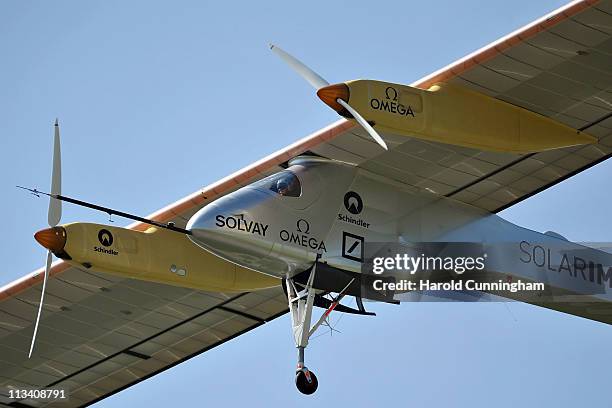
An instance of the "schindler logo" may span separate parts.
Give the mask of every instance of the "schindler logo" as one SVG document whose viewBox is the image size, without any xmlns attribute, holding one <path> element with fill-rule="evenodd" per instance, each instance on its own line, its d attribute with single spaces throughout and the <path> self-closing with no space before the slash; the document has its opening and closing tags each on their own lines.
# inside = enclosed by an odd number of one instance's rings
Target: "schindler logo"
<svg viewBox="0 0 612 408">
<path fill-rule="evenodd" d="M 363 201 L 359 194 L 353 191 L 348 191 L 344 197 L 344 206 L 347 211 L 352 214 L 356 215 L 360 214 L 363 210 Z M 357 225 L 365 228 L 369 228 L 370 224 L 366 222 L 360 218 L 354 218 L 346 214 L 338 213 L 338 220 L 348 223 Z"/>
<path fill-rule="evenodd" d="M 113 244 L 114 240 L 112 233 L 106 229 L 101 229 L 98 234 L 98 241 L 105 247 L 109 247 Z M 113 249 L 109 249 L 97 246 L 94 246 L 94 251 L 107 254 L 116 256 L 119 253 Z"/>
<path fill-rule="evenodd" d="M 398 93 L 396 89 L 390 86 L 385 89 L 385 99 L 381 100 L 377 98 L 372 98 L 370 101 L 370 105 L 372 109 L 383 111 L 403 116 L 409 116 L 416 117 L 410 105 L 406 106 L 398 102 Z"/>
<path fill-rule="evenodd" d="M 109 231 L 105 229 L 101 229 L 98 234 L 98 239 L 101 244 L 106 247 L 111 246 L 113 242 L 114 239 L 110 231 Z"/>
<path fill-rule="evenodd" d="M 348 191 L 344 197 L 344 205 L 347 210 L 351 213 L 356 215 L 360 213 L 363 209 L 363 202 L 361 198 L 357 193 L 352 191 Z"/>
</svg>

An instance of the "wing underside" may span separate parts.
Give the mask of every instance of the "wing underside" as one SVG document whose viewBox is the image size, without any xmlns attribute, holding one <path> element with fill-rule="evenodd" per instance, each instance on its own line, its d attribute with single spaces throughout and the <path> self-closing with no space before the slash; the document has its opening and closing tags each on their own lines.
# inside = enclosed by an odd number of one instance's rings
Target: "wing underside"
<svg viewBox="0 0 612 408">
<path fill-rule="evenodd" d="M 32 331 L 32 325 L 40 294 L 40 285 L 35 285 L 3 301 L 0 305 L 0 403 L 15 406 L 15 401 L 7 398 L 9 387 L 21 389 L 44 388 L 66 389 L 70 399 L 48 405 L 59 406 L 80 406 L 92 403 L 251 330 L 285 313 L 287 308 L 285 295 L 280 288 L 265 290 L 254 293 L 210 293 L 117 277 L 70 267 L 49 281 L 36 352 L 27 360 L 27 349 Z M 18 406 L 47 406 L 43 401 L 21 400 Z"/>
</svg>

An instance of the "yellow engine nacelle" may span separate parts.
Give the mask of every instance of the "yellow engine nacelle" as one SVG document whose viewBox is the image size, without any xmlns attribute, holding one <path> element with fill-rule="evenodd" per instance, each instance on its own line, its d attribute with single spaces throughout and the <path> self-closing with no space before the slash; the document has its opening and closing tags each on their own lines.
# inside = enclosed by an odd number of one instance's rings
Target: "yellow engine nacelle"
<svg viewBox="0 0 612 408">
<path fill-rule="evenodd" d="M 450 144 L 485 150 L 515 153 L 528 153 L 597 142 L 596 138 L 546 117 L 523 108 L 483 94 L 459 86 L 443 83 L 437 84 L 426 90 L 403 85 L 371 80 L 355 80 L 322 88 L 318 92 L 319 97 L 331 107 L 346 116 L 347 112 L 336 102 L 336 98 L 343 98 L 366 119 L 375 123 L 375 128 L 382 132 L 404 135 Z"/>
<path fill-rule="evenodd" d="M 192 243 L 186 235 L 160 228 L 152 227 L 143 232 L 122 228 L 90 223 L 72 223 L 44 231 L 59 231 L 56 235 L 63 235 L 63 248 L 55 247 L 54 252 L 71 263 L 80 266 L 91 267 L 99 271 L 131 278 L 192 288 L 206 291 L 241 292 L 273 287 L 281 284 L 279 279 L 237 266 L 206 251 Z"/>
</svg>

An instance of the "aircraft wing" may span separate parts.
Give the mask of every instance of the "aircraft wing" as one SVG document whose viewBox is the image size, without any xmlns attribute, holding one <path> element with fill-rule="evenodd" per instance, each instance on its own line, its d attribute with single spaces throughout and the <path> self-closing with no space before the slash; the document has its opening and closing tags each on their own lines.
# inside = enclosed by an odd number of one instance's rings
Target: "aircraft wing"
<svg viewBox="0 0 612 408">
<path fill-rule="evenodd" d="M 561 11 L 557 11 L 412 84 L 425 89 L 438 82 L 446 82 L 468 88 L 522 107 L 597 137 L 598 143 L 523 155 L 480 151 L 473 149 L 388 134 L 382 134 L 390 147 L 388 153 L 381 150 L 360 126 L 345 130 L 335 138 L 310 149 L 317 154 L 354 163 L 372 172 L 423 189 L 473 205 L 491 212 L 499 212 L 610 157 L 612 149 L 612 1 L 575 1 Z"/>
<path fill-rule="evenodd" d="M 204 205 L 244 185 L 280 170 L 289 159 L 305 152 L 354 163 L 375 173 L 495 212 L 500 211 L 610 157 L 612 150 L 612 1 L 575 1 L 413 84 L 424 88 L 441 81 L 455 83 L 521 106 L 597 136 L 599 143 L 524 155 L 493 153 L 385 134 L 390 150 L 384 153 L 360 128 L 349 121 L 341 120 L 153 214 L 149 218 L 183 227 L 191 216 Z M 280 288 L 241 294 L 209 293 L 116 277 L 76 268 L 59 261 L 53 266 L 35 354 L 28 361 L 27 352 L 40 293 L 43 271 L 39 270 L 0 289 L 0 404 L 11 406 L 38 406 L 62 404 L 29 400 L 16 402 L 5 398 L 6 387 L 31 388 L 64 387 L 70 389 L 70 399 L 63 405 L 78 406 L 91 404 L 246 332 L 286 312 L 286 299 Z M 147 226 L 135 222 L 130 228 L 142 230 Z"/>
<path fill-rule="evenodd" d="M 47 284 L 44 309 L 35 351 L 28 361 L 27 354 L 40 293 L 40 284 L 32 284 L 39 279 L 30 275 L 18 284 L 3 288 L 0 310 L 0 406 L 36 407 L 48 405 L 42 402 L 27 399 L 18 402 L 7 398 L 9 389 L 56 388 L 67 390 L 69 399 L 65 401 L 57 400 L 53 406 L 82 406 L 91 404 L 251 330 L 287 312 L 286 298 L 281 287 L 252 293 L 210 293 L 143 281 L 118 278 L 110 275 L 87 271 L 59 263 L 54 266 L 54 276 Z"/>
</svg>

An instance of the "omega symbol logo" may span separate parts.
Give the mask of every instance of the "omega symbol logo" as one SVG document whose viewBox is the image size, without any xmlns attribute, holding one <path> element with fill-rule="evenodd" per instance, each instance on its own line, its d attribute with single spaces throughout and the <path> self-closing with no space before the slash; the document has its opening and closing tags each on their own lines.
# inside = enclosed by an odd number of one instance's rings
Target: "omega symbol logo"
<svg viewBox="0 0 612 408">
<path fill-rule="evenodd" d="M 110 231 L 109 231 L 105 229 L 101 229 L 98 234 L 98 239 L 100 243 L 104 246 L 108 247 L 112 245 L 114 239 Z"/>
<path fill-rule="evenodd" d="M 310 227 L 308 221 L 307 221 L 304 219 L 299 219 L 297 222 L 297 231 L 305 234 L 309 234 L 309 231 Z"/>
<path fill-rule="evenodd" d="M 350 191 L 345 194 L 344 199 L 344 205 L 347 210 L 351 213 L 356 215 L 362 212 L 363 208 L 363 202 L 360 196 L 356 192 Z"/>
<path fill-rule="evenodd" d="M 397 90 L 394 89 L 396 88 L 391 87 L 387 87 L 385 91 L 386 99 L 390 99 L 394 101 L 397 101 L 397 97 L 398 95 Z"/>
</svg>

